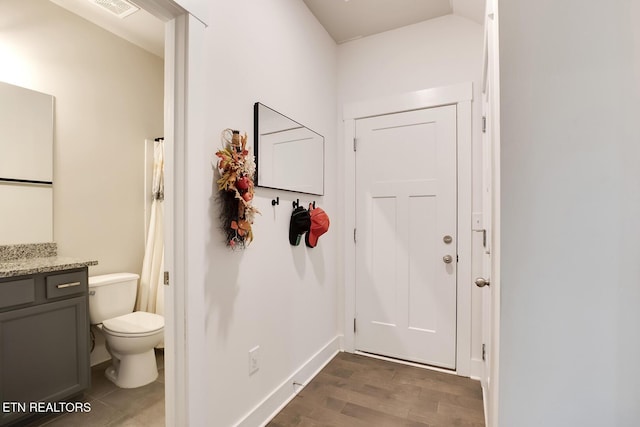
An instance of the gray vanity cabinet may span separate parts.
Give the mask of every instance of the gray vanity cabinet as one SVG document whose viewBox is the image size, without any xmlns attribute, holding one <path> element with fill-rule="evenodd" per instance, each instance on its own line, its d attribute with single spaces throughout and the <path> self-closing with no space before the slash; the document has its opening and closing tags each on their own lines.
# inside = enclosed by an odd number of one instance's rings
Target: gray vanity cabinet
<svg viewBox="0 0 640 427">
<path fill-rule="evenodd" d="M 90 383 L 88 302 L 87 297 L 88 276 L 86 268 L 76 270 L 27 276 L 0 280 L 0 401 L 26 403 L 27 412 L 1 412 L 0 425 L 7 425 L 28 415 L 30 402 L 65 402 L 87 389 Z"/>
</svg>

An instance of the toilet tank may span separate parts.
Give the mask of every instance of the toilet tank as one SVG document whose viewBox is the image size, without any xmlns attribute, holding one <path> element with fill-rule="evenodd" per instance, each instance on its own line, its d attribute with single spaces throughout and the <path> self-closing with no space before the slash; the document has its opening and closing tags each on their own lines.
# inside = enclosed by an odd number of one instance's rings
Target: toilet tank
<svg viewBox="0 0 640 427">
<path fill-rule="evenodd" d="M 105 320 L 133 312 L 136 299 L 139 275 L 131 273 L 115 273 L 103 275 L 93 276 L 89 277 L 89 304 L 90 324 L 100 324 Z"/>
</svg>

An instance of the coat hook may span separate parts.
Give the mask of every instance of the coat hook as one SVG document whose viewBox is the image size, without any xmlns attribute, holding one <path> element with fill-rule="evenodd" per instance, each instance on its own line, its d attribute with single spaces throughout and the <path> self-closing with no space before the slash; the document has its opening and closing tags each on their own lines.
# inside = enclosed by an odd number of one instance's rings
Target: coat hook
<svg viewBox="0 0 640 427">
<path fill-rule="evenodd" d="M 279 196 L 277 197 L 271 201 L 272 206 L 279 205 Z"/>
<path fill-rule="evenodd" d="M 296 199 L 296 201 L 292 202 L 293 207 L 295 210 L 298 206 L 299 208 L 299 199 Z"/>
<path fill-rule="evenodd" d="M 312 204 L 313 208 L 314 210 L 316 207 L 316 203 L 314 200 Z"/>
</svg>

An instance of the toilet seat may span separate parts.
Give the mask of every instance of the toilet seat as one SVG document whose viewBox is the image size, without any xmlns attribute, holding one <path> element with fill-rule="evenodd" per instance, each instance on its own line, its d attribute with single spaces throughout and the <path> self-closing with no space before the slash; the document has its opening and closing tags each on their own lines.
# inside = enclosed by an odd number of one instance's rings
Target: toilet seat
<svg viewBox="0 0 640 427">
<path fill-rule="evenodd" d="M 164 317 L 160 315 L 146 312 L 138 311 L 103 321 L 103 330 L 115 336 L 126 337 L 146 336 L 151 335 L 160 331 L 164 328 Z"/>
</svg>

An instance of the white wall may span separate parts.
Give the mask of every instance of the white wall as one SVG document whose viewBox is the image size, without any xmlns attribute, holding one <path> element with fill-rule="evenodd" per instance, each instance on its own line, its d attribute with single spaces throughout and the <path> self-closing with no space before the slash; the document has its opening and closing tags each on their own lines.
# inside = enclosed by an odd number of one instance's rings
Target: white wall
<svg viewBox="0 0 640 427">
<path fill-rule="evenodd" d="M 344 103 L 470 81 L 479 82 L 481 78 L 483 31 L 482 25 L 453 14 L 434 19 L 345 43 L 338 46 L 339 67 L 339 102 Z M 479 98 L 480 87 L 474 87 L 474 98 Z"/>
<path fill-rule="evenodd" d="M 239 0 L 211 2 L 205 47 L 207 81 L 202 89 L 205 106 L 207 145 L 198 157 L 200 164 L 188 166 L 202 168 L 203 174 L 210 182 L 206 194 L 190 193 L 189 199 L 204 198 L 208 199 L 208 212 L 204 224 L 193 224 L 207 237 L 201 264 L 190 270 L 190 276 L 198 279 L 201 268 L 204 278 L 206 361 L 206 409 L 210 423 L 222 426 L 234 425 L 273 392 L 311 357 L 337 336 L 336 262 L 338 242 L 335 165 L 336 153 L 336 45 L 300 0 Z M 219 209 L 211 162 L 215 160 L 214 153 L 221 147 L 220 136 L 222 129 L 232 128 L 247 132 L 253 147 L 253 105 L 257 100 L 324 135 L 326 147 L 326 169 L 325 196 L 321 197 L 257 188 L 254 204 L 263 214 L 256 218 L 253 228 L 255 239 L 247 249 L 233 251 L 226 247 L 219 223 Z M 296 197 L 304 204 L 314 200 L 329 214 L 332 224 L 315 249 L 289 246 L 288 230 L 293 201 Z M 252 376 L 248 375 L 248 351 L 258 344 L 261 352 L 260 370 Z M 280 196 L 280 205 L 272 208 L 271 199 Z M 293 391 L 293 384 L 288 384 L 286 390 Z"/>
<path fill-rule="evenodd" d="M 640 226 L 640 169 L 637 164 L 640 157 L 640 2 L 554 1 L 500 1 L 501 133 L 501 202 L 502 228 L 501 271 L 500 426 L 604 426 L 631 427 L 640 424 L 640 284 Z"/>
<path fill-rule="evenodd" d="M 45 0 L 5 0 L 0 3 L 0 24 L 2 31 L 0 42 L 0 80 L 53 95 L 55 99 L 54 175 L 54 237 L 61 255 L 98 259 L 99 265 L 90 269 L 90 274 L 123 271 L 140 272 L 144 250 L 143 175 L 144 138 L 161 136 L 163 129 L 163 60 L 113 35 Z"/>
<path fill-rule="evenodd" d="M 482 26 L 470 20 L 453 15 L 442 17 L 339 45 L 338 50 L 339 66 L 338 97 L 340 116 L 344 104 L 413 91 L 473 81 L 474 100 L 472 104 L 473 137 L 473 212 L 481 212 L 481 113 L 481 90 L 483 30 Z M 475 361 L 472 367 L 472 375 L 481 375 L 481 292 L 471 283 L 459 283 L 459 285 L 472 287 L 472 357 Z M 481 275 L 481 235 L 473 232 L 473 248 L 472 252 L 474 277 Z"/>
</svg>

